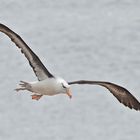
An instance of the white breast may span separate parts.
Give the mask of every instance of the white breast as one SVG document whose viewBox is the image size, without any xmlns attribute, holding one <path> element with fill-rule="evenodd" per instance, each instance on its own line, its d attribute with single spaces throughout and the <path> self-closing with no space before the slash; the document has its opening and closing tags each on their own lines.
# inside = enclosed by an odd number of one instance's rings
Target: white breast
<svg viewBox="0 0 140 140">
<path fill-rule="evenodd" d="M 49 78 L 42 81 L 39 81 L 31 83 L 32 91 L 32 92 L 37 93 L 43 95 L 52 95 L 59 94 L 61 90 L 61 88 L 60 83 L 56 80 L 58 79 L 53 78 Z"/>
</svg>

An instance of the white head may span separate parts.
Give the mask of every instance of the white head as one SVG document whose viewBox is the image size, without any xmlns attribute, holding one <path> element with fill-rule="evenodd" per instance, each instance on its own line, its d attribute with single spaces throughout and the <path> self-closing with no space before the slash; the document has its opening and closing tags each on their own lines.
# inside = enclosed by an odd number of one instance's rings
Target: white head
<svg viewBox="0 0 140 140">
<path fill-rule="evenodd" d="M 60 89 L 60 93 L 63 93 L 68 95 L 70 99 L 71 97 L 72 99 L 72 95 L 70 90 L 70 86 L 65 80 L 61 78 L 57 78 L 58 83 L 60 88 L 59 91 Z"/>
</svg>

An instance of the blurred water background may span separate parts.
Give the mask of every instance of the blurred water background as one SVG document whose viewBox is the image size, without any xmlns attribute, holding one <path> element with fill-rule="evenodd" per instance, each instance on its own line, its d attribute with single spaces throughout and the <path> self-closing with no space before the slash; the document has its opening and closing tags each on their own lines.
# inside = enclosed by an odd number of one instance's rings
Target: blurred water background
<svg viewBox="0 0 140 140">
<path fill-rule="evenodd" d="M 113 82 L 122 85 L 128 89 L 140 100 L 140 0 L 58 0 L 30 0 L 26 1 L 20 0 L 0 0 L 0 22 L 5 24 L 18 33 L 37 54 L 50 71 L 55 74 L 61 76 L 68 81 L 80 79 L 101 80 Z M 29 92 L 22 92 L 18 94 L 13 90 L 17 85 L 20 80 L 33 81 L 36 79 L 27 61 L 14 44 L 4 34 L 0 33 L 0 117 L 0 140 L 48 140 L 124 140 L 140 139 L 140 113 L 126 108 L 122 105 L 105 89 L 97 86 L 80 86 L 76 85 L 72 87 L 73 99 L 69 100 L 67 96 L 62 95 L 51 97 L 43 97 L 39 102 L 31 100 Z"/>
</svg>

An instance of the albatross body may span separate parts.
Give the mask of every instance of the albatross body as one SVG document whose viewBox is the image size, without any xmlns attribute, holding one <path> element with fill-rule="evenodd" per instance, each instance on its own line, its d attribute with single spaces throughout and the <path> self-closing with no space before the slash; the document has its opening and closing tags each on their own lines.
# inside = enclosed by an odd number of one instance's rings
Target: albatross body
<svg viewBox="0 0 140 140">
<path fill-rule="evenodd" d="M 18 84 L 22 87 L 17 88 L 16 91 L 23 90 L 27 90 L 32 92 L 35 93 L 37 93 L 32 96 L 32 97 L 37 100 L 41 98 L 39 97 L 42 97 L 42 95 L 47 95 L 51 96 L 56 95 L 62 93 L 67 93 L 67 95 L 71 98 L 72 96 L 70 92 L 69 86 L 70 87 L 66 81 L 61 78 L 57 77 L 54 78 L 53 76 L 52 78 L 48 78 L 44 80 L 40 81 L 30 82 L 30 83 L 22 81 L 19 81 L 22 83 Z M 63 85 L 63 89 L 62 87 Z M 36 99 L 35 97 L 36 95 Z"/>
<path fill-rule="evenodd" d="M 69 82 L 66 82 L 63 78 L 57 77 L 51 74 L 48 70 L 43 64 L 39 58 L 23 40 L 20 36 L 3 24 L 0 24 L 0 32 L 2 32 L 8 36 L 16 45 L 21 51 L 24 54 L 33 70 L 38 79 L 38 81 L 34 82 L 30 82 L 20 81 L 20 87 L 16 88 L 16 91 L 25 90 L 27 90 L 34 94 L 30 95 L 32 96 L 32 99 L 38 100 L 44 95 L 48 95 L 50 96 L 60 94 L 65 94 L 69 96 L 71 99 L 72 95 L 70 91 L 70 85 L 77 84 L 83 84 L 98 85 L 104 87 L 110 91 L 118 100 L 118 101 L 131 109 L 140 110 L 140 104 L 138 100 L 126 89 L 123 87 L 113 83 L 104 81 L 95 81 L 81 80 Z"/>
</svg>

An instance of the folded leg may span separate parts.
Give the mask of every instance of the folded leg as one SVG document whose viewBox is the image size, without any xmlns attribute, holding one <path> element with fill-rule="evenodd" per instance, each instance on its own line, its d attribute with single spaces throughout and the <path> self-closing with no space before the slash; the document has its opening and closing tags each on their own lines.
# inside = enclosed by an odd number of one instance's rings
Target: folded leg
<svg viewBox="0 0 140 140">
<path fill-rule="evenodd" d="M 31 95 L 33 100 L 38 100 L 44 95 L 40 95 L 35 94 Z"/>
</svg>

